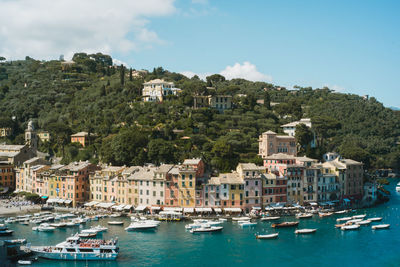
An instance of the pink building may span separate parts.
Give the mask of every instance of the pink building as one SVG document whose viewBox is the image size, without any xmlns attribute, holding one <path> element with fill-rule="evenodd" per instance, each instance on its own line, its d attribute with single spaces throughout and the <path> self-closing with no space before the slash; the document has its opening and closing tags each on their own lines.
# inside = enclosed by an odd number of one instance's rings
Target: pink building
<svg viewBox="0 0 400 267">
<path fill-rule="evenodd" d="M 263 133 L 259 137 L 259 151 L 258 155 L 260 155 L 263 159 L 269 156 L 277 153 L 281 153 L 289 155 L 296 156 L 297 154 L 296 141 L 295 137 L 291 136 L 283 135 L 278 135 L 272 131 L 268 131 Z"/>
<path fill-rule="evenodd" d="M 178 183 L 179 181 L 179 169 L 177 166 L 173 166 L 168 172 L 166 177 L 165 190 L 165 206 L 173 207 L 175 206 L 179 206 L 179 200 L 178 202 L 179 192 L 179 187 Z"/>
<path fill-rule="evenodd" d="M 266 167 L 258 166 L 253 163 L 239 163 L 236 170 L 239 175 L 244 182 L 244 202 L 243 207 L 248 214 L 252 209 L 261 209 L 262 201 L 263 178 L 263 174 L 266 173 Z"/>
</svg>

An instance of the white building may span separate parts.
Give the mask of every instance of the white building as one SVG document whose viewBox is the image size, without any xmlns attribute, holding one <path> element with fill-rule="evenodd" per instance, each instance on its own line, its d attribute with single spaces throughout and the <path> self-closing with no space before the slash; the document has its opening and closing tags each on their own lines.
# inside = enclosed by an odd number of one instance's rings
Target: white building
<svg viewBox="0 0 400 267">
<path fill-rule="evenodd" d="M 143 83 L 144 87 L 142 91 L 142 96 L 144 101 L 147 102 L 161 102 L 169 95 L 177 95 L 181 90 L 182 89 L 176 88 L 173 82 L 167 82 L 161 79 L 156 79 Z"/>
<path fill-rule="evenodd" d="M 289 134 L 287 135 L 295 137 L 295 133 L 297 125 L 302 124 L 306 125 L 307 127 L 312 128 L 311 118 L 304 118 L 299 121 L 297 121 L 282 125 L 281 126 L 283 129 L 284 133 Z M 312 141 L 311 142 L 311 147 L 315 148 L 316 146 L 316 139 L 314 131 L 313 133 L 314 137 Z"/>
</svg>

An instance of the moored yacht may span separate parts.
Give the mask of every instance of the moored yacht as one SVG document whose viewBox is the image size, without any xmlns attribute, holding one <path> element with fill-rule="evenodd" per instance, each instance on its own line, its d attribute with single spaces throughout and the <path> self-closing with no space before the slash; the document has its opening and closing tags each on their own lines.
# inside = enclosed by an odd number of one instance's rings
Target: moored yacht
<svg viewBox="0 0 400 267">
<path fill-rule="evenodd" d="M 70 237 L 65 241 L 60 243 L 55 246 L 32 246 L 30 249 L 40 257 L 49 259 L 64 260 L 114 260 L 118 257 L 119 249 L 117 246 L 117 240 L 111 240 L 87 239 L 82 239 L 76 235 L 71 237 Z"/>
</svg>

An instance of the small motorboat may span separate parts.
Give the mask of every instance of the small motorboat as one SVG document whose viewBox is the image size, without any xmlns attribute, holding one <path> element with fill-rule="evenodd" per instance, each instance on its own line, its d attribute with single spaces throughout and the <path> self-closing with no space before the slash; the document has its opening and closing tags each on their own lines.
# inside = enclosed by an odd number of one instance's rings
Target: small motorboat
<svg viewBox="0 0 400 267">
<path fill-rule="evenodd" d="M 242 217 L 234 217 L 233 216 L 232 221 L 238 221 L 249 220 L 252 218 L 244 216 Z"/>
<path fill-rule="evenodd" d="M 98 232 L 87 232 L 83 233 L 79 233 L 78 236 L 81 237 L 87 238 L 96 237 L 97 233 Z"/>
<path fill-rule="evenodd" d="M 218 220 L 221 222 L 226 222 L 228 220 L 225 218 L 219 218 Z"/>
<path fill-rule="evenodd" d="M 121 214 L 117 213 L 113 213 L 115 214 L 111 214 L 110 217 L 113 218 L 121 217 Z"/>
<path fill-rule="evenodd" d="M 274 233 L 272 234 L 260 235 L 256 235 L 256 239 L 274 239 L 278 237 L 279 233 Z"/>
<path fill-rule="evenodd" d="M 271 227 L 276 228 L 291 227 L 297 227 L 299 223 L 300 222 L 282 222 L 284 223 L 272 224 Z"/>
<path fill-rule="evenodd" d="M 374 225 L 371 227 L 373 230 L 386 229 L 390 228 L 390 224 L 380 224 L 378 225 Z"/>
<path fill-rule="evenodd" d="M 265 216 L 267 217 L 263 217 L 262 216 L 261 221 L 269 221 L 278 220 L 281 218 L 278 216 Z"/>
<path fill-rule="evenodd" d="M 248 227 L 252 227 L 258 224 L 255 222 L 247 221 L 243 221 L 239 223 L 239 226 L 243 227 L 241 228 Z"/>
<path fill-rule="evenodd" d="M 327 217 L 333 215 L 333 213 L 331 212 L 320 212 L 319 215 L 319 217 Z"/>
<path fill-rule="evenodd" d="M 316 229 L 297 229 L 299 230 L 295 230 L 295 234 L 309 234 L 314 233 L 318 230 Z"/>
<path fill-rule="evenodd" d="M 111 225 L 122 225 L 125 223 L 122 221 L 109 221 L 108 224 Z"/>
<path fill-rule="evenodd" d="M 347 210 L 343 210 L 334 212 L 336 214 L 342 214 L 347 213 Z"/>
<path fill-rule="evenodd" d="M 367 220 L 372 221 L 370 222 L 381 221 L 382 219 L 382 217 L 376 217 L 372 218 L 368 218 Z"/>
<path fill-rule="evenodd" d="M 357 223 L 361 221 L 363 221 L 363 219 L 353 219 L 346 222 L 349 223 Z"/>
<path fill-rule="evenodd" d="M 356 222 L 356 224 L 363 225 L 367 225 L 371 223 L 371 221 L 369 220 L 361 220 L 363 221 Z"/>
<path fill-rule="evenodd" d="M 397 183 L 396 187 L 396 191 L 399 192 L 400 192 L 400 182 L 398 183 Z"/>
<path fill-rule="evenodd" d="M 350 225 L 346 225 L 341 227 L 341 230 L 345 231 L 346 230 L 358 230 L 360 227 L 361 226 L 357 224 L 354 224 Z"/>
<path fill-rule="evenodd" d="M 214 232 L 220 231 L 224 228 L 221 226 L 211 226 L 203 225 L 203 227 L 191 229 L 190 232 L 193 233 L 197 233 Z"/>
<path fill-rule="evenodd" d="M 296 218 L 301 219 L 312 218 L 313 216 L 313 214 L 311 213 L 298 213 L 300 214 L 296 214 Z"/>
<path fill-rule="evenodd" d="M 361 215 L 357 215 L 351 217 L 354 219 L 362 219 L 367 216 L 365 215 L 367 214 L 363 214 Z"/>
<path fill-rule="evenodd" d="M 17 264 L 18 263 L 20 265 L 31 265 L 32 263 L 32 261 L 30 260 L 18 260 Z"/>
<path fill-rule="evenodd" d="M 336 219 L 337 222 L 348 221 L 354 219 L 351 217 L 342 217 L 344 218 L 340 218 Z"/>
<path fill-rule="evenodd" d="M 3 241 L 5 245 L 11 245 L 20 244 L 24 244 L 26 243 L 26 239 L 13 239 L 11 240 L 5 240 Z"/>
<path fill-rule="evenodd" d="M 5 230 L 0 230 L 0 236 L 8 236 L 12 235 L 14 231 L 12 230 L 7 230 L 9 229 Z"/>
</svg>

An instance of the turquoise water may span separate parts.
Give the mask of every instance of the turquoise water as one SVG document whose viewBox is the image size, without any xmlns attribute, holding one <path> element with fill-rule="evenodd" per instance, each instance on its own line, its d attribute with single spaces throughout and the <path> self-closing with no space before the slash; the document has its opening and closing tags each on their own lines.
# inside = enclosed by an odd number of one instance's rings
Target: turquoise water
<svg viewBox="0 0 400 267">
<path fill-rule="evenodd" d="M 103 238 L 119 237 L 120 254 L 118 260 L 114 262 L 65 262 L 40 259 L 32 266 L 185 266 L 322 266 L 400 266 L 400 194 L 395 192 L 395 185 L 400 179 L 394 179 L 387 188 L 392 194 L 389 202 L 374 208 L 357 211 L 356 213 L 336 215 L 331 217 L 307 219 L 301 220 L 299 228 L 318 228 L 318 232 L 312 235 L 295 236 L 293 228 L 279 229 L 279 238 L 275 240 L 255 240 L 255 233 L 271 233 L 275 232 L 268 222 L 259 222 L 255 228 L 242 229 L 237 224 L 229 222 L 225 223 L 222 233 L 192 234 L 184 230 L 185 223 L 162 223 L 158 230 L 154 232 L 126 232 L 123 228 L 129 225 L 129 219 L 124 217 L 125 226 L 108 226 L 107 221 L 116 219 L 104 219 L 97 222 L 88 223 L 84 228 L 99 224 L 109 227 L 108 232 L 102 234 Z M 34 245 L 45 245 L 56 244 L 64 240 L 76 231 L 72 229 L 58 229 L 53 233 L 33 232 L 30 226 L 11 224 L 10 229 L 16 230 L 13 238 L 26 238 Z M 370 226 L 362 226 L 359 231 L 343 231 L 333 228 L 337 218 L 364 213 L 369 217 L 383 217 L 382 223 L 390 223 L 392 228 L 388 230 L 372 231 Z M 293 216 L 285 220 L 296 220 Z"/>
</svg>

